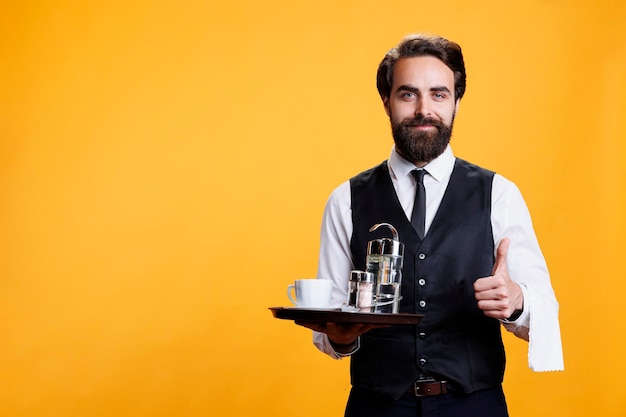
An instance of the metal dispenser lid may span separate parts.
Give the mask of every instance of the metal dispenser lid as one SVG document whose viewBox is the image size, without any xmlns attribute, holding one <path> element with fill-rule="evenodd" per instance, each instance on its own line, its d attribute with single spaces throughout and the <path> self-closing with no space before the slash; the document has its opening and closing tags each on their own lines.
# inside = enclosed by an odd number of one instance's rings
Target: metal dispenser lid
<svg viewBox="0 0 626 417">
<path fill-rule="evenodd" d="M 394 226 L 388 223 L 380 223 L 375 225 L 368 231 L 372 232 L 382 226 L 388 227 L 391 231 L 392 235 L 392 239 L 384 238 L 372 240 L 368 242 L 367 251 L 368 254 L 391 255 L 403 257 L 404 249 L 404 244 L 398 240 L 398 233 Z"/>
<path fill-rule="evenodd" d="M 374 274 L 372 272 L 368 272 L 359 270 L 352 270 L 350 279 L 351 281 L 360 282 L 373 282 L 374 278 Z"/>
</svg>

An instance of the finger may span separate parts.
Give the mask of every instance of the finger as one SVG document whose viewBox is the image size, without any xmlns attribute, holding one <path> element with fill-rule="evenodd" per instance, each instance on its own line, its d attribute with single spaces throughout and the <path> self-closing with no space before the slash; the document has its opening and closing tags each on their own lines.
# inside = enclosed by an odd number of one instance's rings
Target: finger
<svg viewBox="0 0 626 417">
<path fill-rule="evenodd" d="M 504 319 L 510 316 L 502 310 L 483 310 L 483 312 L 485 316 L 497 319 Z"/>
<path fill-rule="evenodd" d="M 481 292 L 483 292 L 491 288 L 492 287 L 489 283 L 489 277 L 484 277 L 486 278 L 480 278 L 475 281 L 473 285 L 475 293 L 477 294 Z"/>
<path fill-rule="evenodd" d="M 484 311 L 502 311 L 507 310 L 508 304 L 506 300 L 492 299 L 485 299 L 483 300 L 477 300 L 478 308 Z"/>
<path fill-rule="evenodd" d="M 510 238 L 503 238 L 498 246 L 496 253 L 496 259 L 492 271 L 492 275 L 495 275 L 496 272 L 506 269 L 506 259 L 508 250 L 510 243 Z"/>
<path fill-rule="evenodd" d="M 308 328 L 312 330 L 320 332 L 324 332 L 326 325 L 322 323 L 316 322 L 315 322 L 297 321 L 297 320 L 293 322 L 297 325 Z"/>
<path fill-rule="evenodd" d="M 491 292 L 495 294 L 498 294 L 500 299 L 502 294 L 506 294 L 507 290 L 507 281 L 505 276 L 493 276 L 480 278 L 475 281 L 473 285 L 476 293 L 483 292 Z"/>
<path fill-rule="evenodd" d="M 336 332 L 355 336 L 359 336 L 367 332 L 373 328 L 372 325 L 359 323 L 355 324 L 346 324 L 329 322 L 326 325 L 328 333 Z"/>
<path fill-rule="evenodd" d="M 474 287 L 475 293 L 484 293 L 488 291 L 495 290 L 501 285 L 501 280 L 496 277 L 491 276 L 487 277 L 480 278 L 475 281 L 473 285 Z"/>
</svg>

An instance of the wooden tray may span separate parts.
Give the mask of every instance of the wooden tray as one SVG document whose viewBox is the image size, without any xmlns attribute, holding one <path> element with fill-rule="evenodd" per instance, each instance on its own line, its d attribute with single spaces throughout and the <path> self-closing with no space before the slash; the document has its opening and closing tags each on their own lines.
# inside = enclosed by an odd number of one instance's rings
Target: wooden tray
<svg viewBox="0 0 626 417">
<path fill-rule="evenodd" d="M 306 322 L 330 322 L 343 323 L 366 324 L 409 325 L 418 324 L 424 314 L 396 313 L 395 314 L 387 313 L 344 312 L 339 309 L 309 309 L 293 307 L 269 307 L 272 313 L 275 318 L 282 319 Z"/>
</svg>

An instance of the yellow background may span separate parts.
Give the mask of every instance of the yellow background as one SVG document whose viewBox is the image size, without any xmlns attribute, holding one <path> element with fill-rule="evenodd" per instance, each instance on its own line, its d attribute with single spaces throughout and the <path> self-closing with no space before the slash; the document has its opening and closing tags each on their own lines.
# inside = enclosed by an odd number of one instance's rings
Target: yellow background
<svg viewBox="0 0 626 417">
<path fill-rule="evenodd" d="M 525 342 L 507 336 L 508 364 L 505 382 L 511 416 L 625 416 L 624 248 L 626 201 L 626 36 L 623 27 L 626 11 L 623 1 L 542 0 L 524 1 L 264 1 L 3 1 L 0 15 L 0 417 L 185 416 L 340 416 L 349 390 L 348 361 L 334 361 L 314 350 L 309 332 L 287 321 L 273 319 L 266 307 L 287 305 L 286 287 L 293 279 L 315 276 L 322 209 L 331 190 L 347 178 L 387 158 L 392 143 L 387 120 L 375 89 L 375 68 L 386 51 L 408 33 L 422 30 L 447 36 L 463 45 L 468 73 L 468 89 L 457 118 L 452 144 L 456 155 L 495 170 L 517 183 L 527 199 L 560 303 L 566 372 L 534 373 L 527 368 Z"/>
</svg>

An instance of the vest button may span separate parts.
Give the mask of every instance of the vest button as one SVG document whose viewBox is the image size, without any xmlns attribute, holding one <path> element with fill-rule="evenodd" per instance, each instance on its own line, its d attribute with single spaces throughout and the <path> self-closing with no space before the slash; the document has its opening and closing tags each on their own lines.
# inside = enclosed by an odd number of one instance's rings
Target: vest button
<svg viewBox="0 0 626 417">
<path fill-rule="evenodd" d="M 420 300 L 419 302 L 419 306 L 422 308 L 426 307 L 426 302 L 424 300 Z"/>
<path fill-rule="evenodd" d="M 427 362 L 426 359 L 422 358 L 420 359 L 419 360 L 419 365 L 422 366 L 426 365 Z"/>
<path fill-rule="evenodd" d="M 418 280 L 418 284 L 421 286 L 424 286 L 426 282 L 425 279 L 422 278 Z"/>
<path fill-rule="evenodd" d="M 420 338 L 418 339 L 424 340 L 426 337 L 426 333 L 422 332 L 420 332 L 418 336 Z"/>
<path fill-rule="evenodd" d="M 426 255 L 424 253 L 420 253 L 418 256 L 419 259 L 422 260 L 426 258 Z"/>
</svg>

